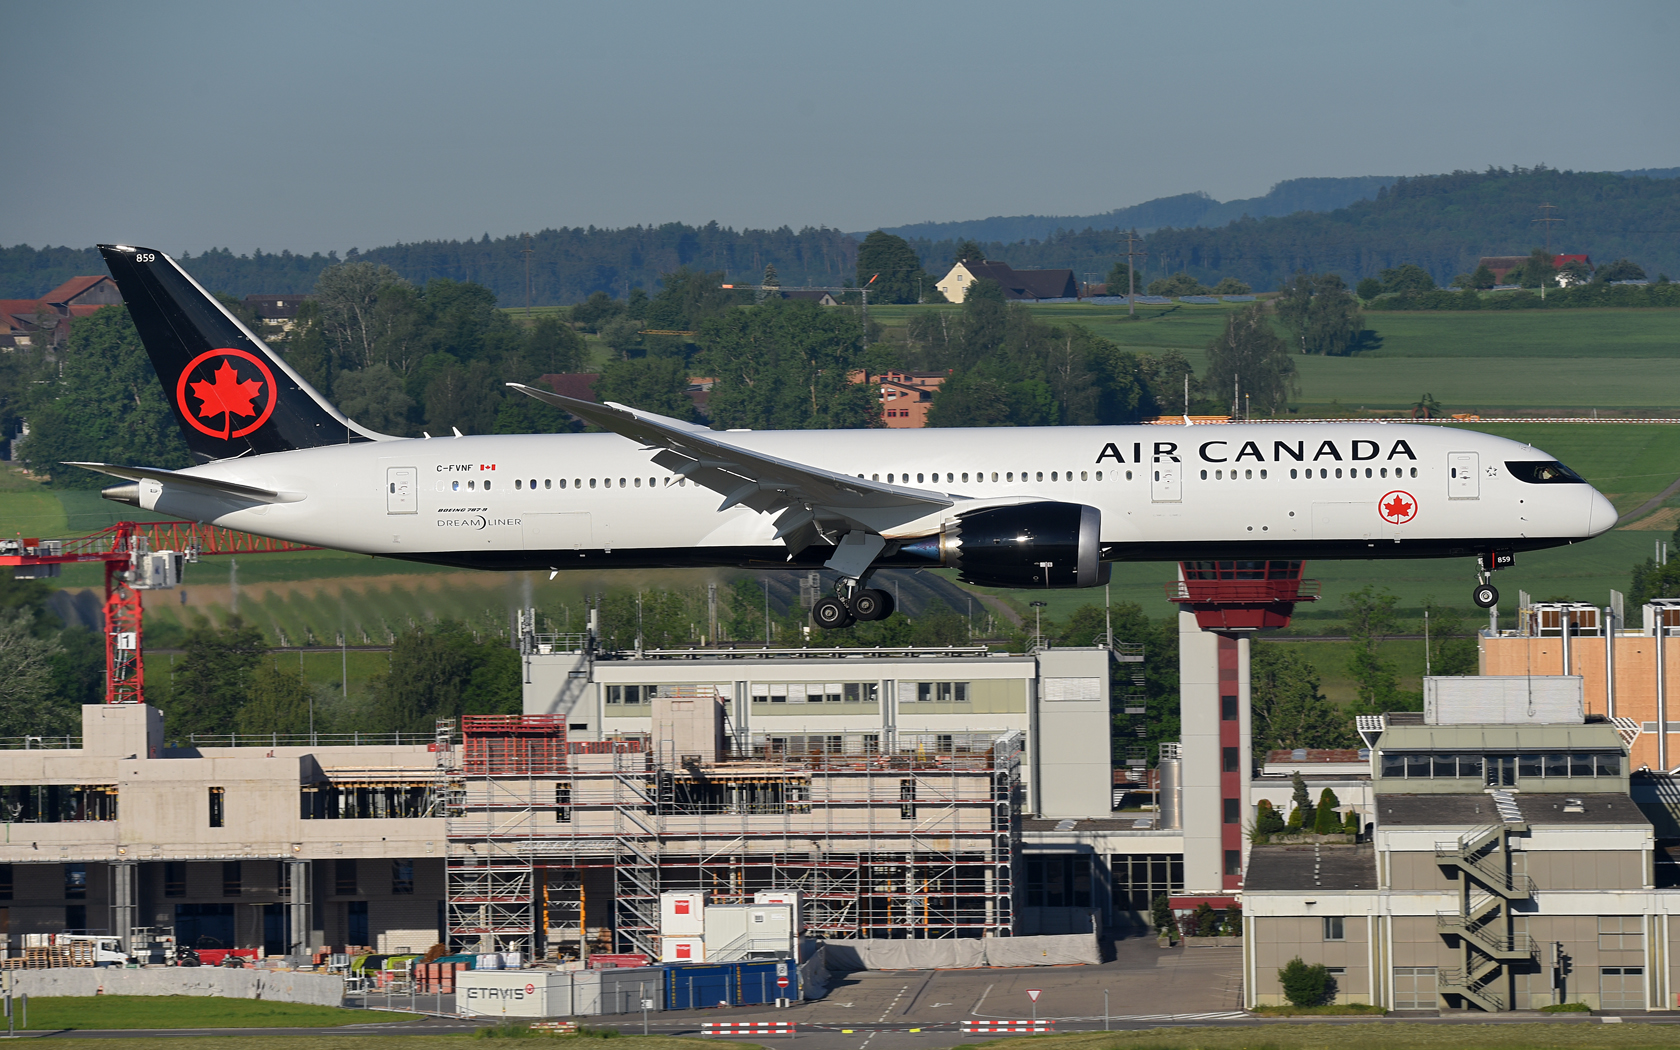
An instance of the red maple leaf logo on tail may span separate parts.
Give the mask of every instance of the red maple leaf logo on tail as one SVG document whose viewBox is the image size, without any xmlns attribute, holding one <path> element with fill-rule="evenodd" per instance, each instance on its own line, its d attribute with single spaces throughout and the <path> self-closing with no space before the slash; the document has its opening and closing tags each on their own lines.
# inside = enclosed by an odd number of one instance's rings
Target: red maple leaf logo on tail
<svg viewBox="0 0 1680 1050">
<path fill-rule="evenodd" d="M 1415 511 L 1415 501 L 1410 501 L 1400 492 L 1391 493 L 1387 502 L 1382 503 L 1380 508 L 1384 517 L 1394 523 L 1402 523 L 1411 518 Z"/>
<path fill-rule="evenodd" d="M 193 395 L 202 402 L 197 414 L 202 418 L 213 418 L 218 415 L 224 416 L 224 436 L 232 433 L 232 415 L 254 416 L 258 413 L 251 402 L 261 394 L 263 385 L 259 380 L 239 380 L 236 370 L 224 360 L 214 374 L 214 382 L 197 381 L 190 384 Z"/>
</svg>

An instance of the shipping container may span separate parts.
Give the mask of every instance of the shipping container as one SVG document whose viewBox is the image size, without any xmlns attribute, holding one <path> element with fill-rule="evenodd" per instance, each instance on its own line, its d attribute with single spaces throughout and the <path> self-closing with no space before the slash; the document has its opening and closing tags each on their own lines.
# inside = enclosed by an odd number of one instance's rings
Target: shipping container
<svg viewBox="0 0 1680 1050">
<path fill-rule="evenodd" d="M 661 1010 L 663 998 L 661 991 L 663 973 L 660 967 L 639 967 L 570 972 L 572 984 L 572 1009 L 576 1016 L 589 1016 L 605 1014 L 633 1014 L 641 1011 L 643 999 L 651 1001 L 650 1010 Z"/>
<path fill-rule="evenodd" d="M 793 925 L 796 933 L 803 931 L 802 910 L 802 892 L 797 890 L 785 890 L 781 891 L 757 891 L 754 895 L 754 904 L 786 904 L 791 906 L 793 910 Z"/>
<path fill-rule="evenodd" d="M 458 973 L 456 980 L 456 1002 L 461 1013 L 476 1016 L 534 1018 L 571 1016 L 573 1012 L 570 973 L 545 970 L 510 971 L 475 970 Z"/>
<path fill-rule="evenodd" d="M 661 914 L 661 935 L 669 937 L 701 937 L 704 933 L 704 915 L 709 895 L 703 891 L 688 891 L 680 892 L 668 891 L 661 894 L 660 904 Z"/>
<path fill-rule="evenodd" d="M 1424 679 L 1424 722 L 1428 725 L 1523 724 L 1584 724 L 1583 679 L 1579 676 L 1537 675 L 1533 676 L 1489 676 L 1429 677 Z"/>
<path fill-rule="evenodd" d="M 767 957 L 776 958 L 792 956 L 794 947 L 793 906 L 789 904 L 753 904 L 749 905 L 712 905 L 705 909 L 705 940 L 706 960 L 713 962 L 729 962 Z"/>
<path fill-rule="evenodd" d="M 660 962 L 701 962 L 706 960 L 706 946 L 703 938 L 695 937 L 662 937 L 660 944 L 661 953 Z"/>
<path fill-rule="evenodd" d="M 696 1009 L 771 1003 L 782 997 L 797 999 L 801 996 L 798 968 L 791 960 L 769 960 L 760 962 L 723 964 L 665 965 L 665 1007 L 672 1010 Z M 785 979 L 788 983 L 785 988 L 778 983 Z"/>
</svg>

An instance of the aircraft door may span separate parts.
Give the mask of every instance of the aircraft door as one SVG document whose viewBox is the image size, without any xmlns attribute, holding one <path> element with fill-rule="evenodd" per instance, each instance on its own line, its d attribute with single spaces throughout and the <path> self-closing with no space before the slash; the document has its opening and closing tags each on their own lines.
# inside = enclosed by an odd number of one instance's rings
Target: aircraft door
<svg viewBox="0 0 1680 1050">
<path fill-rule="evenodd" d="M 1448 454 L 1449 478 L 1449 499 L 1479 499 L 1479 454 L 1474 452 L 1452 452 Z"/>
<path fill-rule="evenodd" d="M 417 514 L 417 467 L 389 467 L 387 471 L 387 514 Z"/>
<path fill-rule="evenodd" d="M 1182 466 L 1177 455 L 1176 446 L 1170 443 L 1157 443 L 1153 454 L 1151 492 L 1153 502 L 1180 502 Z"/>
</svg>

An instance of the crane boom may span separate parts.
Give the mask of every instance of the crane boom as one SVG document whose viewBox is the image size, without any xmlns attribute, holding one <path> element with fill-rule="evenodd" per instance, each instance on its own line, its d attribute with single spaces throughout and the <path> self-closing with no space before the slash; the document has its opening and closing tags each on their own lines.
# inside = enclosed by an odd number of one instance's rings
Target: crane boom
<svg viewBox="0 0 1680 1050">
<path fill-rule="evenodd" d="M 105 568 L 106 693 L 108 703 L 144 703 L 144 672 L 142 650 L 143 609 L 141 591 L 175 587 L 184 563 L 197 561 L 201 555 L 278 553 L 314 550 L 318 548 L 206 524 L 184 521 L 138 522 L 123 521 L 84 537 L 44 541 L 34 538 L 0 539 L 0 566 L 12 566 L 14 578 L 49 578 L 59 576 L 63 564 L 102 562 Z"/>
</svg>

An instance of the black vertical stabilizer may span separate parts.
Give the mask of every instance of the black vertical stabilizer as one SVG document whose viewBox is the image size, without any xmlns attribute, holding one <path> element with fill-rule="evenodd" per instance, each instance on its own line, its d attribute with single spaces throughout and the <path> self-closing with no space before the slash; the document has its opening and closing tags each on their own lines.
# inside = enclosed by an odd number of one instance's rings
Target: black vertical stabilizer
<svg viewBox="0 0 1680 1050">
<path fill-rule="evenodd" d="M 123 245 L 98 246 L 122 294 L 191 451 L 202 461 L 367 440 L 377 436 L 352 424 L 167 255 L 150 249 Z"/>
</svg>

